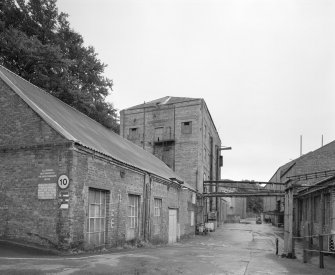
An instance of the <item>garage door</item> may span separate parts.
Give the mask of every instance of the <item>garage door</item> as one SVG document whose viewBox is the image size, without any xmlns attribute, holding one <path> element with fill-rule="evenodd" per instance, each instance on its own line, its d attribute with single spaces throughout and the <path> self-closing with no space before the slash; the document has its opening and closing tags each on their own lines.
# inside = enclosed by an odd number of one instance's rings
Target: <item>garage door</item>
<svg viewBox="0 0 335 275">
<path fill-rule="evenodd" d="M 177 240 L 177 210 L 175 209 L 169 209 L 169 243 L 175 243 Z"/>
</svg>

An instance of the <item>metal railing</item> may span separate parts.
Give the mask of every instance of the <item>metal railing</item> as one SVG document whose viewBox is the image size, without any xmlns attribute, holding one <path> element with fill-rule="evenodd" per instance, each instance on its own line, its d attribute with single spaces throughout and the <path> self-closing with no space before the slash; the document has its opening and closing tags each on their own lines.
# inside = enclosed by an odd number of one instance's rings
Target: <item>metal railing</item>
<svg viewBox="0 0 335 275">
<path fill-rule="evenodd" d="M 308 252 L 313 253 L 319 253 L 319 266 L 320 268 L 324 268 L 324 254 L 335 254 L 335 249 L 334 251 L 328 250 L 324 250 L 324 237 L 328 237 L 328 246 L 330 246 L 331 236 L 335 236 L 335 232 L 330 234 L 317 234 L 308 236 L 296 237 L 298 236 L 293 237 L 292 241 L 293 255 L 295 255 L 295 240 L 300 239 L 304 240 L 303 241 L 303 262 L 307 264 L 308 258 Z M 315 249 L 311 248 L 311 244 L 310 240 L 313 239 L 318 239 L 318 249 Z"/>
</svg>

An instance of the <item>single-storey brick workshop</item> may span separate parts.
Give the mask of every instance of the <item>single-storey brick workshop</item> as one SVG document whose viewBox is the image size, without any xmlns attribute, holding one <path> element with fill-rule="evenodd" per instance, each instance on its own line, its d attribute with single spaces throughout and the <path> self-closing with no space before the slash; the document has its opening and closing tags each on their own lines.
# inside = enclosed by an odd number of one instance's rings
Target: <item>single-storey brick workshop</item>
<svg viewBox="0 0 335 275">
<path fill-rule="evenodd" d="M 0 238 L 60 249 L 90 249 L 96 247 L 109 247 L 121 245 L 129 241 L 143 240 L 153 242 L 173 243 L 183 236 L 195 233 L 196 192 L 164 163 L 148 152 L 128 141 L 76 110 L 6 69 L 0 66 L 0 229 Z"/>
</svg>

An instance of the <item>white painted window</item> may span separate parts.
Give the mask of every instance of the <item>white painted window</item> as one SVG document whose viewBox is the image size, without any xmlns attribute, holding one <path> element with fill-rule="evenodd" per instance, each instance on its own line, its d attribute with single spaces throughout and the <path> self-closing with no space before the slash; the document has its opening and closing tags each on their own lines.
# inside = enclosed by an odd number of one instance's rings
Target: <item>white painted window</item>
<svg viewBox="0 0 335 275">
<path fill-rule="evenodd" d="M 162 201 L 161 199 L 155 198 L 154 201 L 154 216 L 157 217 L 161 217 Z"/>
<path fill-rule="evenodd" d="M 159 234 L 160 232 L 161 225 L 162 209 L 162 199 L 156 198 L 154 200 L 154 222 L 153 220 L 154 226 L 154 234 Z"/>
<path fill-rule="evenodd" d="M 89 198 L 88 200 L 89 208 L 87 226 L 88 243 L 92 245 L 97 246 L 104 245 L 105 241 L 106 225 L 106 205 L 107 191 L 94 189 L 89 188 Z"/>
<path fill-rule="evenodd" d="M 138 227 L 139 211 L 139 196 L 137 195 L 129 195 L 128 198 L 129 198 L 128 211 L 128 221 L 129 227 L 130 229 L 134 229 Z"/>
</svg>

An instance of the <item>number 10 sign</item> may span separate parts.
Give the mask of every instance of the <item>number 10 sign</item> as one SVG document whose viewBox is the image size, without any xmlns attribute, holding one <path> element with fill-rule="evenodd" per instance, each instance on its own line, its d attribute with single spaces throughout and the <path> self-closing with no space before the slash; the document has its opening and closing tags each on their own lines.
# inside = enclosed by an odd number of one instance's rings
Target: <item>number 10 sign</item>
<svg viewBox="0 0 335 275">
<path fill-rule="evenodd" d="M 69 185 L 69 180 L 68 176 L 64 175 L 61 175 L 58 179 L 58 184 L 59 188 L 64 189 L 66 189 Z"/>
</svg>

